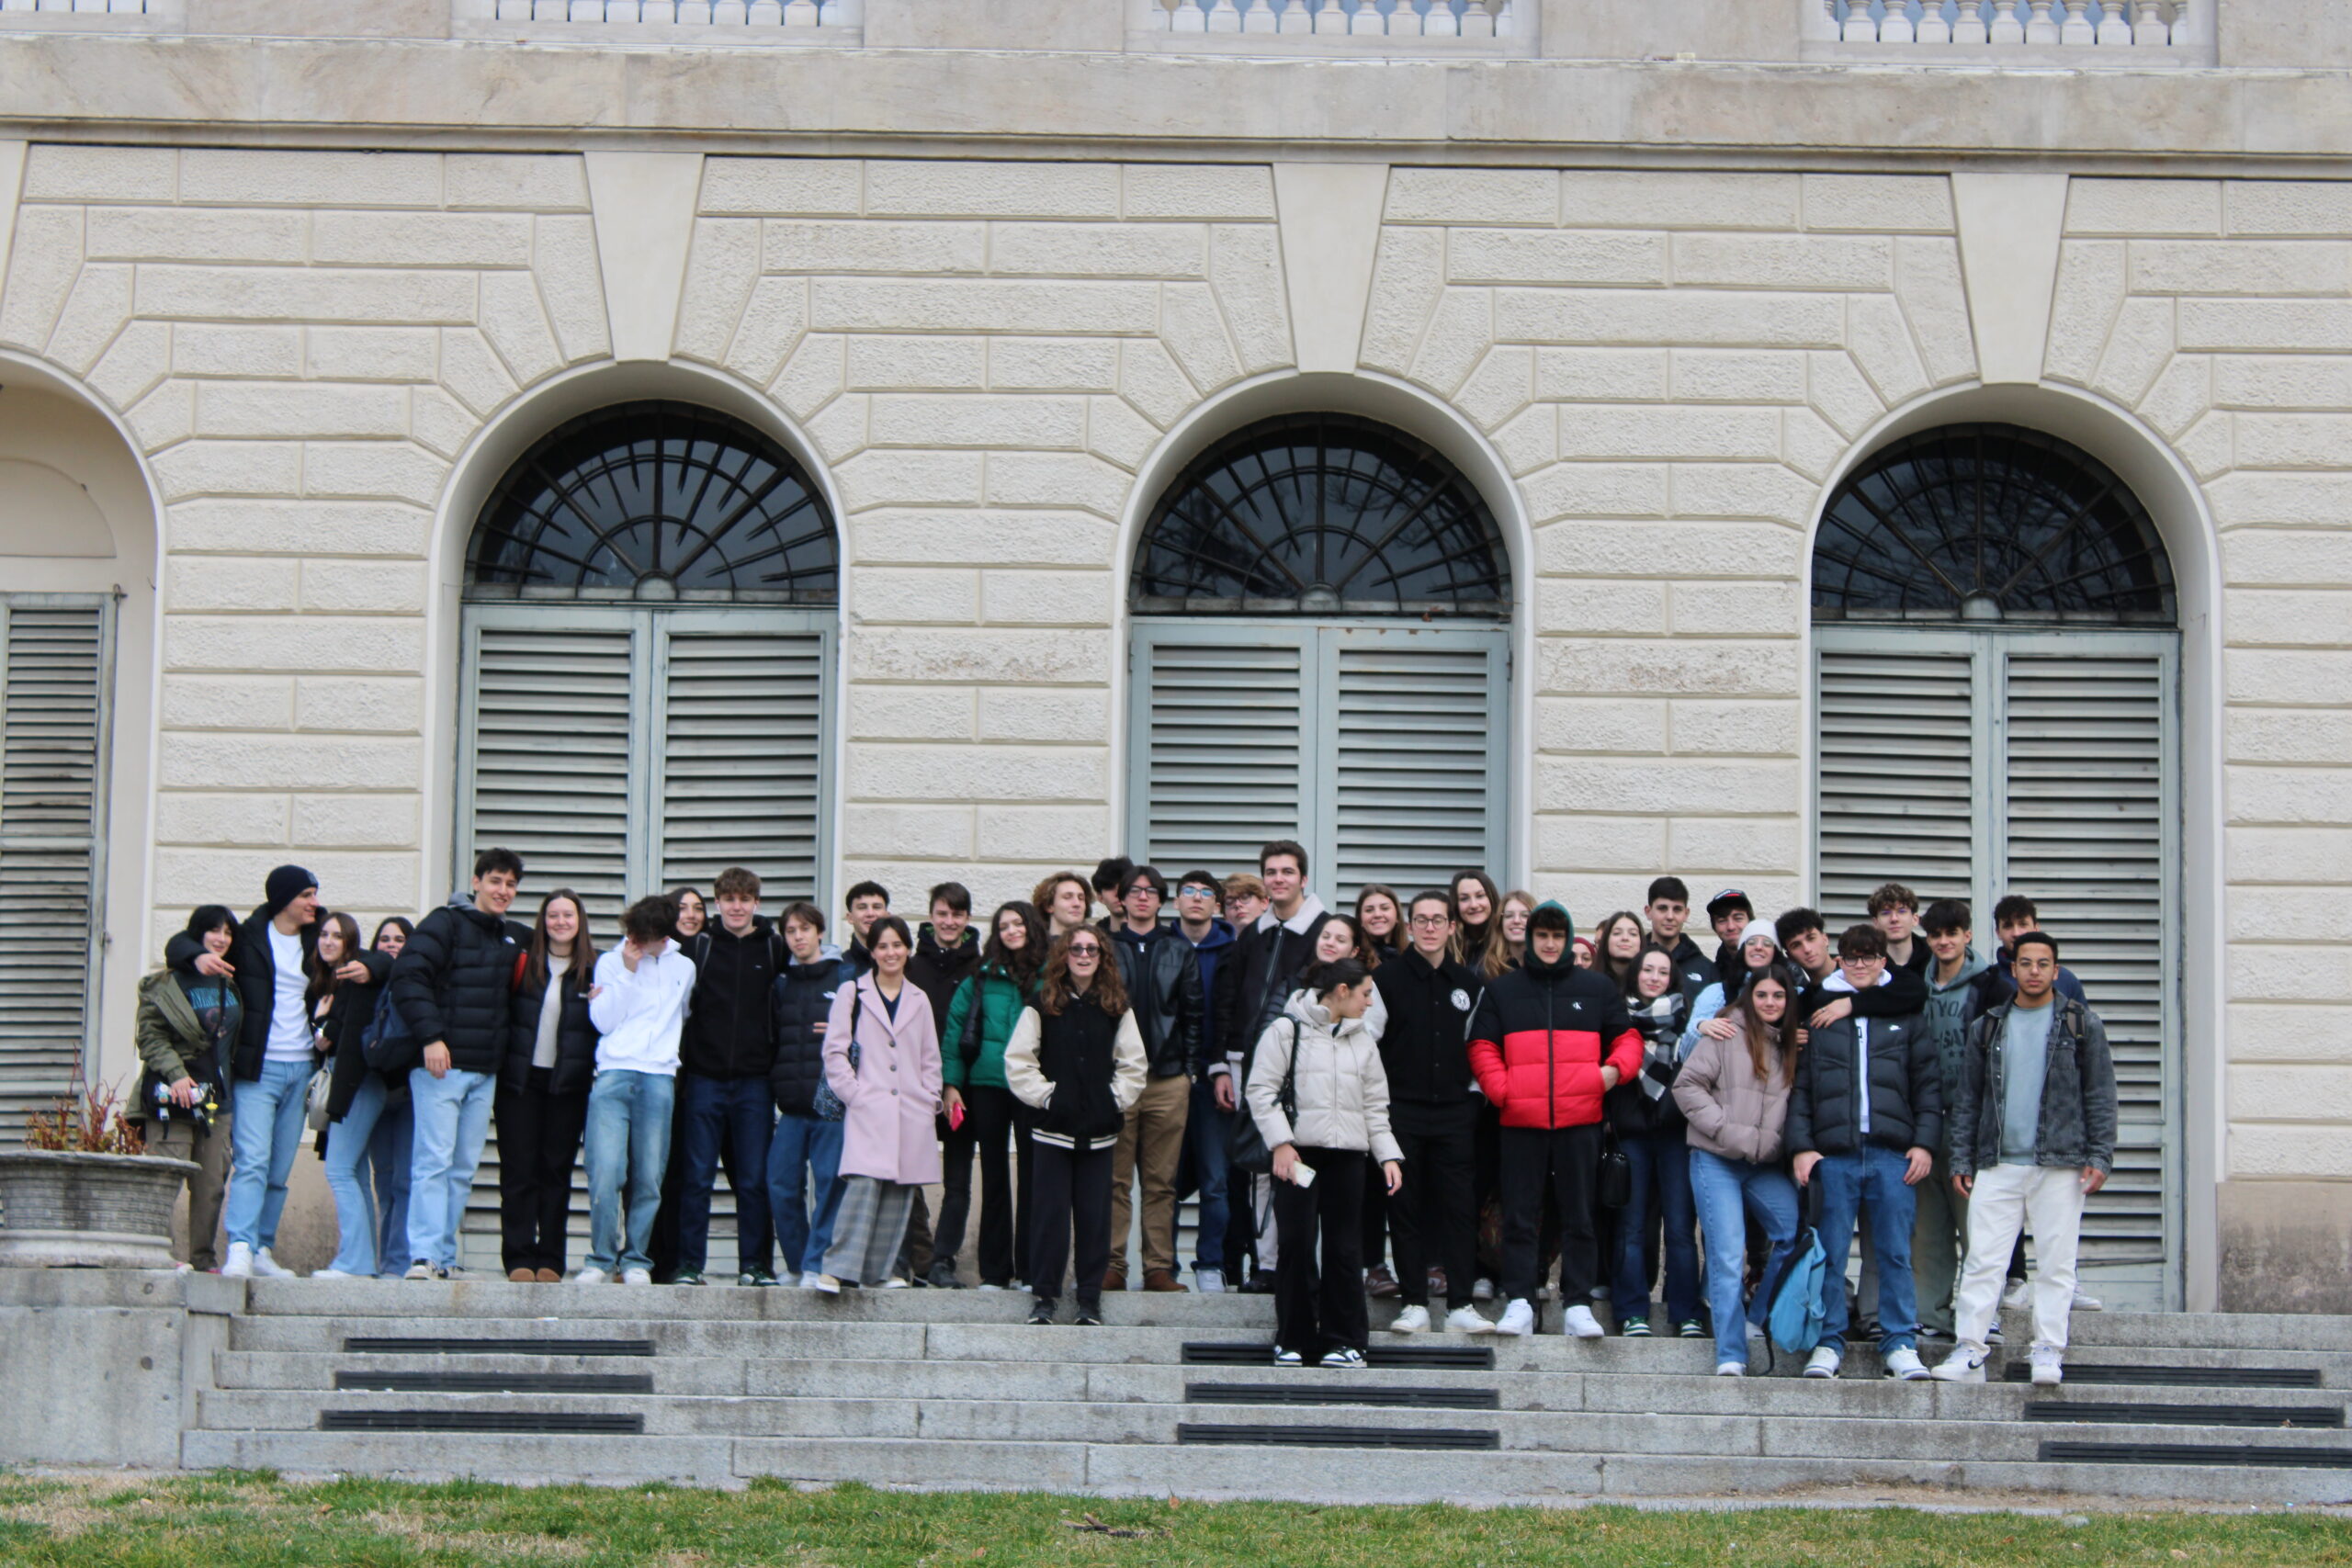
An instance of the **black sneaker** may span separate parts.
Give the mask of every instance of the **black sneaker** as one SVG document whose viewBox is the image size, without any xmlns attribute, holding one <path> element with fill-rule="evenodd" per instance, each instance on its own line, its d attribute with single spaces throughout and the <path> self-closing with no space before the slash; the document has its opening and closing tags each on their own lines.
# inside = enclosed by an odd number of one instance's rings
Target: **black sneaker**
<svg viewBox="0 0 2352 1568">
<path fill-rule="evenodd" d="M 962 1289 L 967 1288 L 957 1276 L 953 1261 L 940 1261 L 934 1263 L 922 1282 L 933 1288 L 952 1289 Z"/>
<path fill-rule="evenodd" d="M 1099 1313 L 1099 1309 L 1091 1309 L 1081 1306 L 1077 1312 L 1073 1320 L 1073 1325 L 1083 1327 L 1098 1327 L 1103 1325 L 1103 1321 Z"/>
<path fill-rule="evenodd" d="M 1048 1326 L 1055 1325 L 1056 1302 L 1038 1301 L 1034 1305 L 1026 1322 L 1031 1325 Z"/>
<path fill-rule="evenodd" d="M 1298 1350 L 1286 1348 L 1277 1346 L 1272 1352 L 1272 1363 L 1279 1368 L 1298 1368 L 1304 1365 L 1303 1356 Z"/>
<path fill-rule="evenodd" d="M 1620 1331 L 1622 1337 L 1651 1337 L 1652 1331 L 1646 1317 L 1627 1317 L 1621 1323 Z"/>
<path fill-rule="evenodd" d="M 1263 1294 L 1272 1294 L 1275 1289 L 1274 1277 L 1271 1271 L 1261 1271 L 1253 1275 L 1237 1288 L 1241 1293 Z"/>
<path fill-rule="evenodd" d="M 1358 1370 L 1365 1368 L 1368 1364 L 1363 1351 L 1352 1347 L 1340 1347 L 1329 1350 L 1320 1359 L 1319 1364 L 1322 1368 L 1336 1370 Z"/>
<path fill-rule="evenodd" d="M 701 1287 L 706 1283 L 704 1274 L 698 1269 L 681 1268 L 672 1277 L 669 1282 L 676 1286 Z"/>
<path fill-rule="evenodd" d="M 750 1288 L 774 1288 L 778 1282 L 776 1276 L 763 1267 L 741 1271 L 736 1281 L 739 1286 Z"/>
<path fill-rule="evenodd" d="M 1678 1333 L 1679 1337 L 1685 1339 L 1696 1339 L 1712 1337 L 1710 1333 L 1699 1319 L 1684 1320 L 1679 1326 Z"/>
</svg>

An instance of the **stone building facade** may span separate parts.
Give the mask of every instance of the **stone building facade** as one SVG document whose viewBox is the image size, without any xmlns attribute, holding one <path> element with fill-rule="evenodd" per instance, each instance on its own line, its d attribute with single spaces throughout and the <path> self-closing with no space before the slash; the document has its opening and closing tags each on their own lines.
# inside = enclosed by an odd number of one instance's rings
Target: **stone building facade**
<svg viewBox="0 0 2352 1568">
<path fill-rule="evenodd" d="M 295 859 L 366 919 L 439 902 L 494 808 L 476 797 L 475 529 L 519 460 L 570 421 L 632 401 L 693 405 L 735 419 L 788 453 L 839 542 L 834 603 L 797 611 L 822 641 L 808 889 L 964 877 L 984 905 L 1131 841 L 1148 814 L 1133 562 L 1171 485 L 1218 440 L 1285 414 L 1348 414 L 1402 433 L 1448 462 L 1488 509 L 1510 575 L 1488 721 L 1493 869 L 1595 921 L 1661 871 L 1847 917 L 1824 873 L 1824 685 L 1838 642 L 1816 615 L 1815 528 L 1840 487 L 1904 439 L 1959 425 L 2034 431 L 2092 460 L 2135 500 L 2168 562 L 2148 819 L 2149 1238 L 2110 1275 L 2131 1299 L 2200 1307 L 2352 1306 L 2352 204 L 2340 39 L 2246 28 L 2241 6 L 2147 7 L 2163 37 L 1929 49 L 1868 11 L 1823 37 L 1810 6 L 1481 5 L 1500 36 L 1291 32 L 1118 0 L 764 7 L 679 22 L 675 7 L 188 1 L 104 13 L 0 10 L 0 463 L 12 725 L 33 699 L 45 611 L 100 604 L 89 1003 L 47 1038 L 83 1032 L 102 1077 L 130 1071 L 133 986 L 195 902 L 253 903 L 268 867 Z M 25 931 L 47 886 L 0 798 L 0 880 Z M 1954 765 L 1895 724 L 1887 748 L 1925 781 Z M 1960 894 L 2035 883 L 1980 852 Z M 10 1094 L 28 1095 L 57 1061 L 21 1045 Z"/>
</svg>

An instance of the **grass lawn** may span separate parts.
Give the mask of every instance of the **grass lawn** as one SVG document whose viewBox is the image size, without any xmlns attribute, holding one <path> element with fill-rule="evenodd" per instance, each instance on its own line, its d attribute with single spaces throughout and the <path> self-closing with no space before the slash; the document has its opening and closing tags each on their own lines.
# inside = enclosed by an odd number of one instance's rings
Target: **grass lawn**
<svg viewBox="0 0 2352 1568">
<path fill-rule="evenodd" d="M 650 1564 L 654 1568 L 782 1563 L 815 1568 L 1174 1564 L 1275 1568 L 1501 1568 L 1506 1564 L 1709 1565 L 1836 1564 L 1836 1568 L 2099 1563 L 2352 1565 L 2352 1519 L 2299 1513 L 2092 1515 L 2083 1523 L 2014 1514 L 1936 1514 L 1904 1508 L 1640 1512 L 1613 1506 L 1555 1510 L 1118 1502 L 1035 1495 L 883 1493 L 854 1485 L 808 1493 L 762 1483 L 746 1492 L 401 1483 L 366 1480 L 294 1485 L 266 1474 L 0 1476 L 0 1560 L 12 1563 L 402 1568 L 410 1564 Z"/>
</svg>

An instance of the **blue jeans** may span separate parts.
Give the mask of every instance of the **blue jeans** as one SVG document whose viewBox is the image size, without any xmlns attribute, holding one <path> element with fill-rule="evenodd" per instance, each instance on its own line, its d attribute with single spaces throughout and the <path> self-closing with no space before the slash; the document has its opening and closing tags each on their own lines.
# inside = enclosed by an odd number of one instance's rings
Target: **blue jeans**
<svg viewBox="0 0 2352 1568">
<path fill-rule="evenodd" d="M 1195 1267 L 1223 1269 L 1225 1234 L 1229 1223 L 1227 1179 L 1232 1114 L 1218 1109 L 1214 1078 L 1193 1084 L 1186 1132 L 1192 1169 L 1198 1194 Z"/>
<path fill-rule="evenodd" d="M 1662 1213 L 1666 1301 L 1668 1319 L 1677 1325 L 1698 1317 L 1699 1260 L 1687 1139 L 1679 1126 L 1673 1133 L 1619 1137 L 1619 1145 L 1630 1164 L 1631 1197 L 1617 1217 L 1618 1257 L 1613 1260 L 1612 1299 L 1617 1318 L 1647 1317 L 1650 1308 L 1649 1283 L 1645 1259 L 1645 1245 L 1653 1190 Z"/>
<path fill-rule="evenodd" d="M 453 1068 L 438 1080 L 421 1066 L 409 1075 L 413 1112 L 408 1246 L 411 1261 L 424 1260 L 447 1268 L 456 1263 L 458 1230 L 490 1126 L 495 1076 Z"/>
<path fill-rule="evenodd" d="M 1760 1289 L 1744 1314 L 1742 1309 L 1746 1258 L 1746 1214 L 1753 1213 L 1770 1243 L 1765 1279 L 1790 1251 L 1798 1223 L 1798 1196 L 1793 1183 L 1783 1168 L 1724 1158 L 1704 1149 L 1689 1150 L 1690 1186 L 1704 1238 L 1706 1293 L 1713 1317 L 1717 1363 L 1748 1361 L 1744 1324 L 1763 1325 L 1770 1304 Z"/>
<path fill-rule="evenodd" d="M 372 1194 L 376 1208 L 376 1250 L 378 1277 L 396 1278 L 405 1270 L 413 1122 L 413 1101 L 405 1095 L 393 1100 L 388 1085 L 386 1107 L 378 1117 L 368 1146 Z"/>
<path fill-rule="evenodd" d="M 365 1277 L 377 1273 L 379 1215 L 370 1156 L 373 1136 L 390 1094 L 379 1075 L 365 1073 L 345 1117 L 330 1125 L 323 1164 L 325 1179 L 334 1201 L 339 1240 L 338 1251 L 329 1267 L 335 1271 Z"/>
<path fill-rule="evenodd" d="M 228 1240 L 259 1250 L 272 1246 L 287 1199 L 288 1182 L 304 1131 L 305 1097 L 313 1071 L 308 1057 L 295 1061 L 264 1060 L 259 1077 L 233 1084 L 232 1140 L 234 1160 L 223 1220 Z"/>
<path fill-rule="evenodd" d="M 679 1214 L 679 1267 L 700 1271 L 706 1267 L 712 1192 L 720 1160 L 723 1128 L 727 1133 L 727 1177 L 737 1205 L 737 1254 L 739 1272 L 772 1269 L 770 1209 L 766 1167 L 775 1114 L 770 1086 L 764 1078 L 721 1079 L 681 1073 L 676 1090 L 681 1104 L 683 1188 Z"/>
<path fill-rule="evenodd" d="M 1846 1290 L 1846 1264 L 1859 1211 L 1866 1211 L 1879 1269 L 1880 1353 L 1916 1348 L 1917 1311 L 1910 1247 L 1916 1215 L 1916 1192 L 1904 1179 L 1907 1161 L 1904 1152 L 1873 1145 L 1856 1154 L 1822 1156 L 1811 1179 L 1823 1183 L 1820 1236 L 1826 1254 L 1824 1344 L 1842 1350 L 1849 1315 Z"/>
<path fill-rule="evenodd" d="M 843 1122 L 785 1112 L 778 1118 L 767 1153 L 768 1198 L 781 1267 L 786 1276 L 821 1270 L 845 1187 L 838 1173 L 844 1134 Z"/>
<path fill-rule="evenodd" d="M 586 1266 L 607 1273 L 650 1267 L 650 1250 L 668 1157 L 676 1085 L 673 1076 L 622 1069 L 598 1071 L 590 1092 L 585 1135 L 585 1159 L 590 1189 L 592 1235 Z M 626 1238 L 623 1234 L 624 1189 L 626 1192 Z"/>
</svg>

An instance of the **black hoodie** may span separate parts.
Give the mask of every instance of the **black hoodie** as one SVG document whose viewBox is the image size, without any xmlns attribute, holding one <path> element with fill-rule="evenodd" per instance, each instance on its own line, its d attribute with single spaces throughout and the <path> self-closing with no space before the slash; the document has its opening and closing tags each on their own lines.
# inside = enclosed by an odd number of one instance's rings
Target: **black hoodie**
<svg viewBox="0 0 2352 1568">
<path fill-rule="evenodd" d="M 275 961 L 268 932 L 275 913 L 266 906 L 257 908 L 237 930 L 225 961 L 232 965 L 243 1009 L 239 1037 L 231 1048 L 230 1077 L 237 1080 L 254 1080 L 260 1076 L 276 1001 Z M 196 958 L 205 951 L 201 938 L 184 931 L 170 938 L 165 950 L 166 966 L 193 976 Z M 319 925 L 315 920 L 297 932 L 306 965 L 315 949 Z"/>
<path fill-rule="evenodd" d="M 1468 1030 L 1486 983 L 1468 966 L 1448 958 L 1432 967 L 1417 949 L 1408 946 L 1404 953 L 1384 962 L 1373 978 L 1389 1016 L 1379 1043 L 1393 1103 L 1441 1107 L 1467 1106 L 1475 1079 L 1468 1060 Z"/>
<path fill-rule="evenodd" d="M 680 946 L 695 966 L 696 976 L 681 1043 L 681 1071 L 701 1077 L 724 1080 L 767 1079 L 776 1052 L 770 991 L 788 955 L 782 936 L 764 917 L 755 917 L 751 931 L 738 937 L 716 920 Z"/>
<path fill-rule="evenodd" d="M 939 943 L 933 926 L 925 921 L 918 932 L 915 951 L 909 960 L 905 975 L 930 1000 L 936 1026 L 944 1031 L 953 998 L 957 987 L 978 967 L 983 949 L 976 926 L 967 925 L 959 942 L 951 948 Z"/>
</svg>

